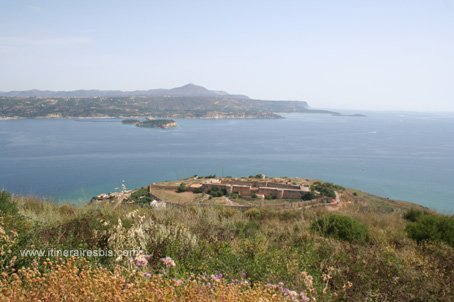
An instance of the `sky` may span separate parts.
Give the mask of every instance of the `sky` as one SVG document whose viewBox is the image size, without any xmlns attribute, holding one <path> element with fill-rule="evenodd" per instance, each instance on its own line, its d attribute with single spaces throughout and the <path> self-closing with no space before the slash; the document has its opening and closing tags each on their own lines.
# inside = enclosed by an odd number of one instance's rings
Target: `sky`
<svg viewBox="0 0 454 302">
<path fill-rule="evenodd" d="M 119 1 L 67 1 L 63 0 L 45 1 L 0 0 L 0 91 L 36 89 L 63 90 L 88 89 L 111 89 L 128 90 L 177 87 L 191 82 L 212 89 L 247 95 L 253 98 L 279 100 L 305 100 L 313 107 L 369 110 L 454 111 L 454 0 L 385 0 L 335 1 L 315 0 L 280 1 L 255 0 Z"/>
</svg>

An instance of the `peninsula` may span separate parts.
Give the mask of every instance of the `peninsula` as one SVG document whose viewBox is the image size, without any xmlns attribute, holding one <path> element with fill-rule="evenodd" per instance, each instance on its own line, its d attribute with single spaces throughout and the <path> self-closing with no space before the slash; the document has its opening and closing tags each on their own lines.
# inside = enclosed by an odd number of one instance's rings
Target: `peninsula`
<svg viewBox="0 0 454 302">
<path fill-rule="evenodd" d="M 246 96 L 211 90 L 192 84 L 188 84 L 184 86 L 171 89 L 159 89 L 132 91 L 114 91 L 91 90 L 61 91 L 46 91 L 36 90 L 0 92 L 0 118 L 39 118 L 106 117 L 128 118 L 139 117 L 168 118 L 234 119 L 278 119 L 283 117 L 279 113 L 314 113 L 336 115 L 341 113 L 325 110 L 313 109 L 304 101 L 281 101 L 252 99 Z"/>
</svg>

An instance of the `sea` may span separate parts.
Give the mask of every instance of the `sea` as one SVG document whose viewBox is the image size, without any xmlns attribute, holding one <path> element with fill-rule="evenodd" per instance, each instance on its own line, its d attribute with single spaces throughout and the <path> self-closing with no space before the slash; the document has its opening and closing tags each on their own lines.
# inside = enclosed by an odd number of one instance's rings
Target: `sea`
<svg viewBox="0 0 454 302">
<path fill-rule="evenodd" d="M 153 182 L 181 179 L 195 175 L 242 176 L 256 175 L 300 177 L 323 180 L 393 199 L 411 201 L 448 214 L 454 214 L 454 113 L 364 112 L 366 117 L 332 116 L 324 114 L 285 114 L 285 119 L 271 120 L 219 120 L 177 119 L 178 127 L 171 129 L 140 128 L 122 124 L 120 119 L 21 119 L 0 121 L 0 188 L 18 194 L 39 196 L 57 201 L 78 204 L 89 201 L 92 197 L 101 193 L 119 190 L 123 181 L 127 188 L 145 186 Z"/>
</svg>

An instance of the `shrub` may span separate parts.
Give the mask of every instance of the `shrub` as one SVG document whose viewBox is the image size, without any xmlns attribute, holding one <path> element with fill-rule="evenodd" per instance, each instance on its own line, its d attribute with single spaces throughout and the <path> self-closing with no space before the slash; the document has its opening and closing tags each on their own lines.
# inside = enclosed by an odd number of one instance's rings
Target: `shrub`
<svg viewBox="0 0 454 302">
<path fill-rule="evenodd" d="M 432 241 L 445 242 L 450 245 L 454 247 L 454 217 L 442 216 L 434 215 L 426 213 L 421 212 L 418 214 L 413 213 L 410 215 L 407 214 L 410 218 L 411 223 L 407 225 L 406 230 L 409 237 L 418 242 L 427 241 Z"/>
<path fill-rule="evenodd" d="M 255 208 L 250 208 L 252 209 L 249 209 L 244 213 L 247 218 L 251 219 L 258 220 L 263 218 L 263 214 L 259 209 Z"/>
<path fill-rule="evenodd" d="M 12 202 L 10 193 L 5 191 L 0 191 L 0 211 L 5 215 L 16 215 L 18 212 L 17 206 Z"/>
<path fill-rule="evenodd" d="M 316 197 L 315 193 L 311 191 L 312 192 L 309 192 L 305 194 L 302 196 L 302 200 L 305 200 L 306 201 L 315 199 Z"/>
<path fill-rule="evenodd" d="M 413 209 L 411 209 L 405 213 L 403 217 L 407 220 L 413 222 L 414 222 L 424 214 L 425 213 L 419 210 Z"/>
<path fill-rule="evenodd" d="M 219 197 L 227 195 L 227 193 L 226 189 L 222 189 L 220 190 L 216 187 L 214 187 L 207 193 L 213 197 Z"/>
<path fill-rule="evenodd" d="M 148 192 L 147 188 L 141 188 L 131 194 L 130 199 L 135 202 L 140 204 L 143 203 L 147 203 L 147 204 L 152 201 L 153 201 L 153 198 L 151 198 Z"/>
<path fill-rule="evenodd" d="M 186 192 L 187 188 L 187 187 L 185 183 L 180 183 L 180 184 L 177 189 L 177 192 L 182 193 L 182 192 Z"/>
<path fill-rule="evenodd" d="M 314 231 L 319 232 L 322 236 L 335 238 L 340 240 L 347 241 L 353 243 L 363 243 L 368 241 L 368 231 L 367 226 L 350 217 L 333 214 L 329 214 L 319 219 L 312 223 L 311 228 Z"/>
<path fill-rule="evenodd" d="M 343 190 L 345 189 L 341 186 L 326 182 L 314 182 L 311 186 L 311 191 L 313 192 L 317 191 L 318 192 L 323 196 L 327 197 L 334 198 L 336 197 L 335 192 L 337 190 Z"/>
<path fill-rule="evenodd" d="M 235 193 L 231 193 L 230 196 L 231 199 L 238 199 L 240 197 L 239 194 L 234 192 Z"/>
</svg>

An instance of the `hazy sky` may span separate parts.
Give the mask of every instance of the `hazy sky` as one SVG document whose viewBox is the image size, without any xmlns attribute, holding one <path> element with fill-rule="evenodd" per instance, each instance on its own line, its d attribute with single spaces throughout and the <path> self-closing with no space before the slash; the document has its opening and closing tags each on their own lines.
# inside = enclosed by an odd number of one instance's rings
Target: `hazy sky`
<svg viewBox="0 0 454 302">
<path fill-rule="evenodd" d="M 227 0 L 223 1 L 98 1 L 40 1 L 0 0 L 0 90 L 50 89 L 55 90 L 90 89 L 119 89 L 126 90 L 175 87 L 191 82 L 212 89 L 244 94 L 254 98 L 306 100 L 314 107 L 372 109 L 454 111 L 454 0 L 403 0 L 350 1 L 346 0 L 280 1 Z"/>
</svg>

